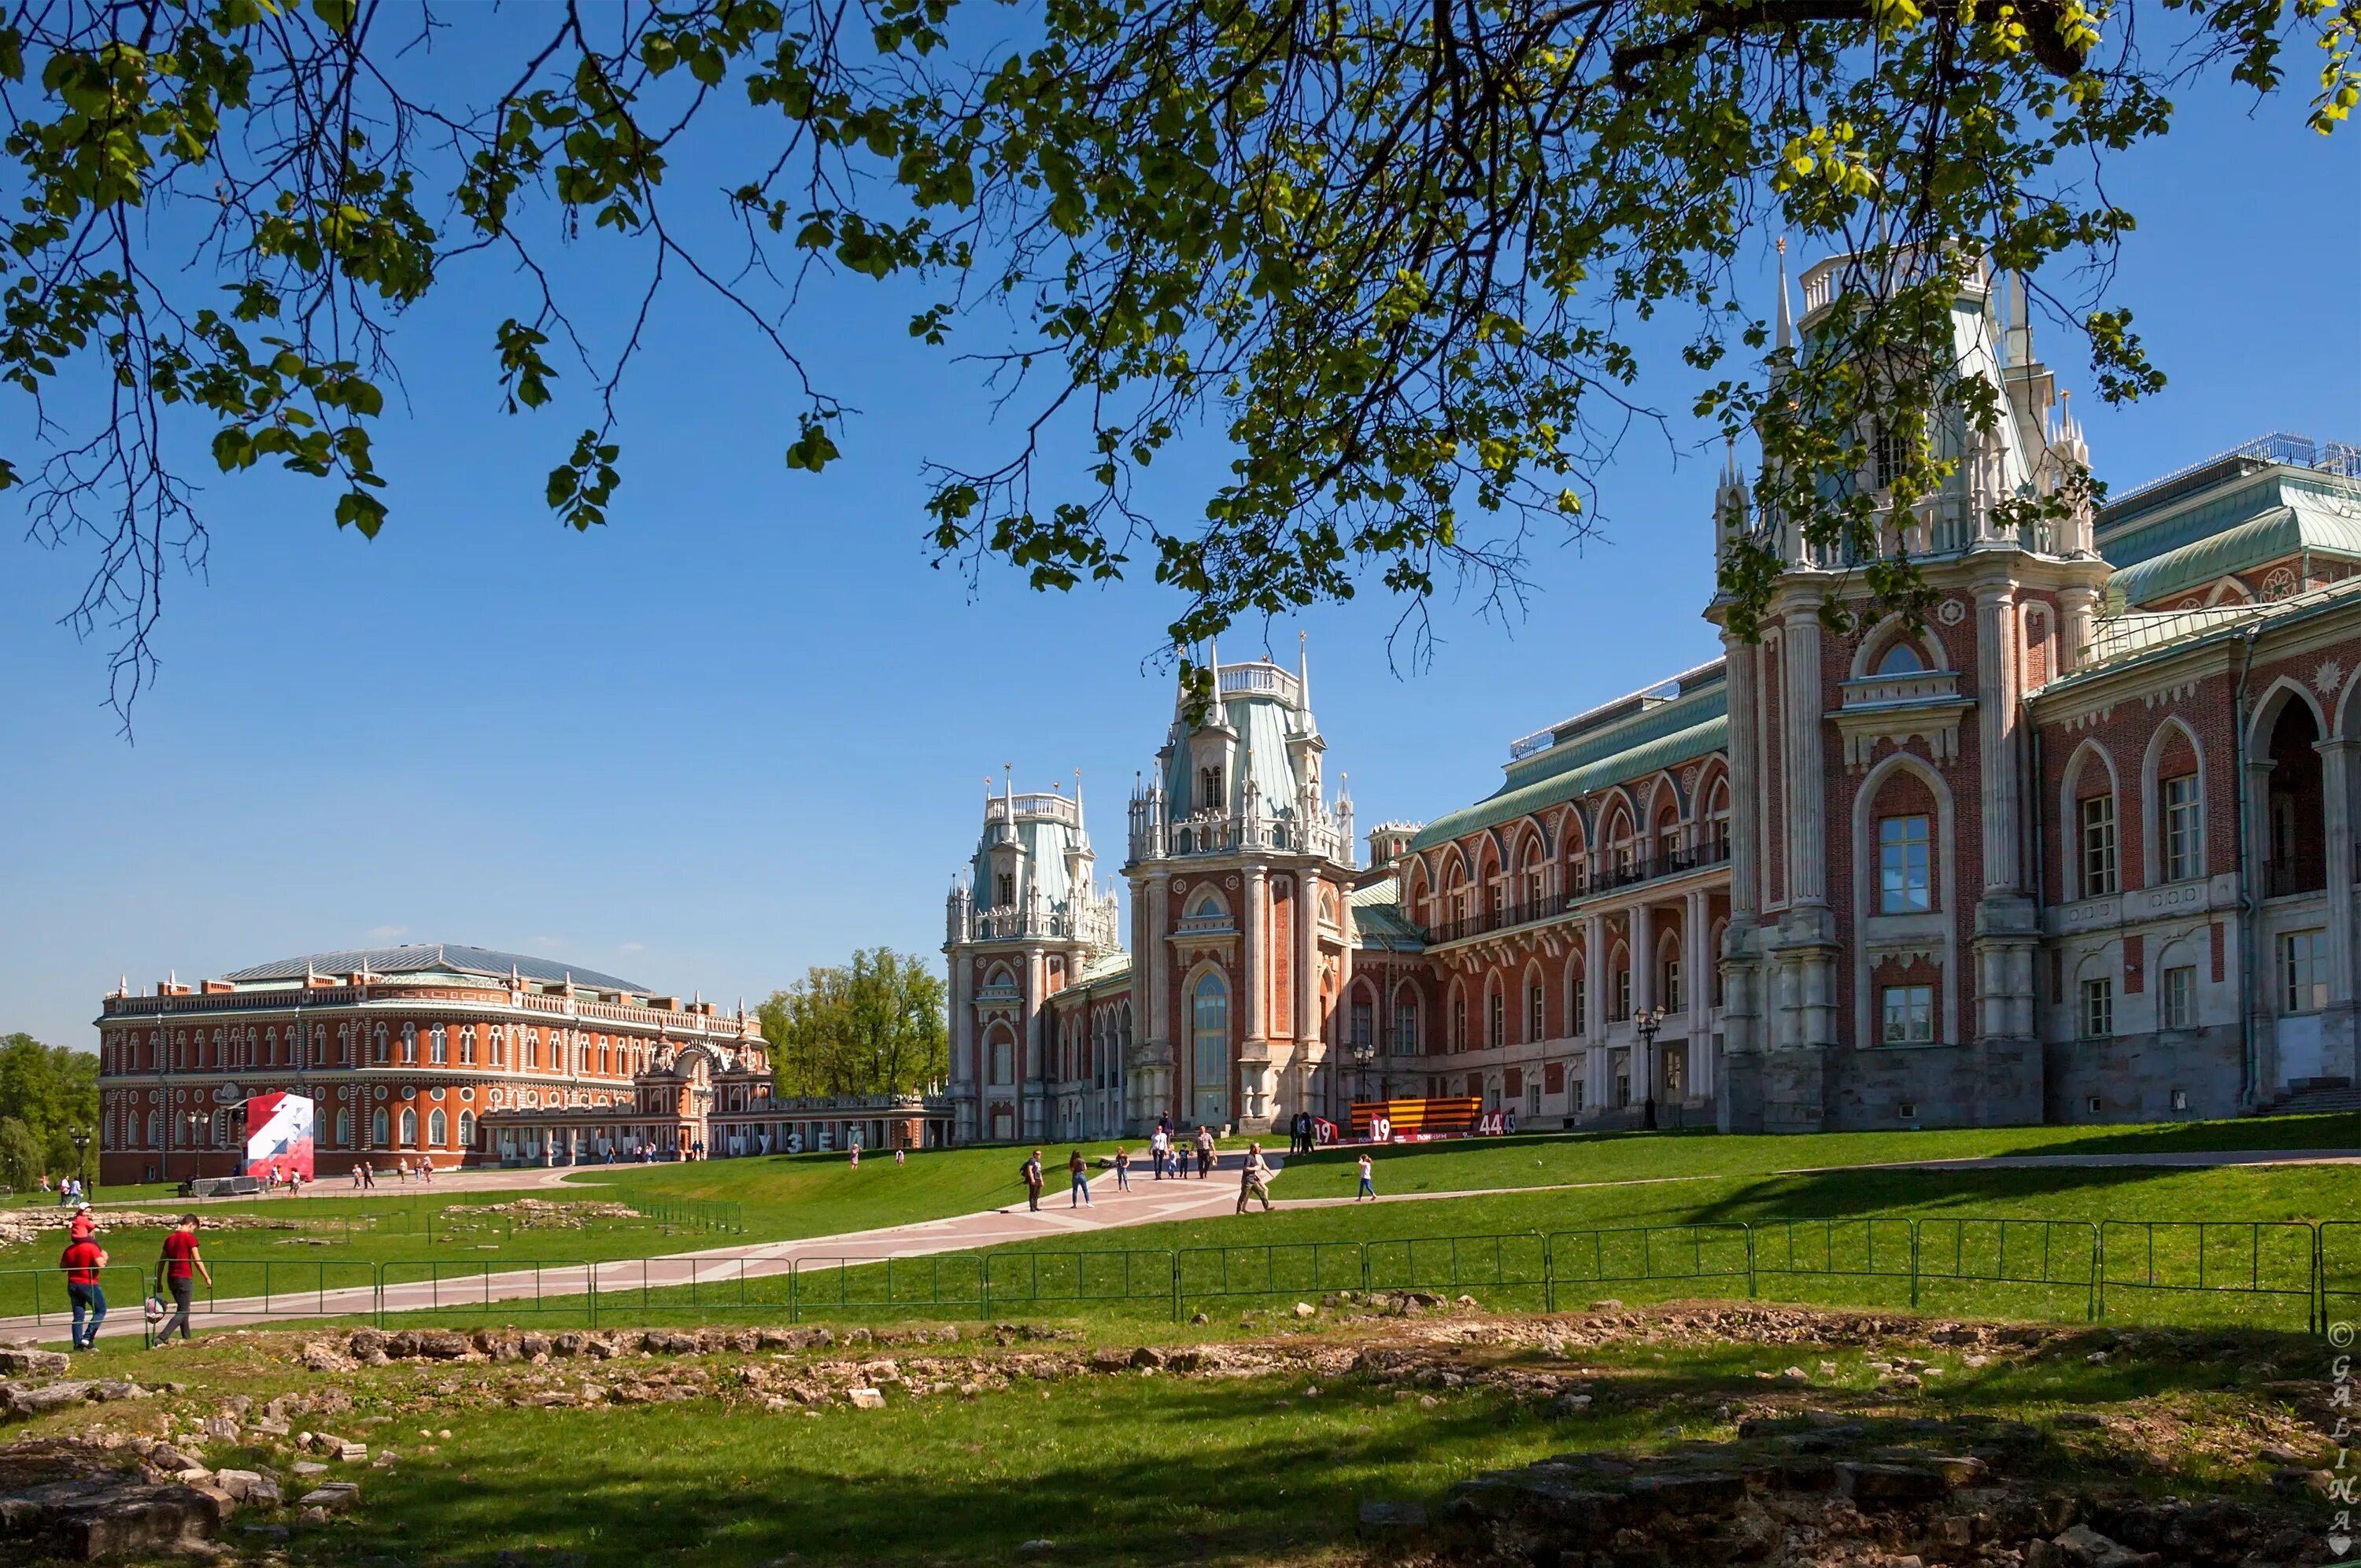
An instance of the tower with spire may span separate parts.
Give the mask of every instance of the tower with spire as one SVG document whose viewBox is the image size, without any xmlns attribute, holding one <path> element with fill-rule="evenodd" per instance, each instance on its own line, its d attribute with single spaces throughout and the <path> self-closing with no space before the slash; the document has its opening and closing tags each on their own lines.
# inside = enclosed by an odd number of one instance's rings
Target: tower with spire
<svg viewBox="0 0 2361 1568">
<path fill-rule="evenodd" d="M 1047 1003 L 1120 950 L 1119 901 L 1114 890 L 1100 885 L 1083 815 L 1080 773 L 1070 798 L 1060 783 L 1044 792 L 1020 794 L 1013 788 L 1013 769 L 1005 769 L 997 786 L 987 777 L 982 830 L 971 861 L 955 878 L 947 898 L 945 943 L 950 989 L 950 1087 L 959 1141 L 1039 1139 L 1060 1130 L 1050 1114 L 1061 1079 L 1047 1025 Z"/>
<path fill-rule="evenodd" d="M 1747 536 L 1774 548 L 1784 568 L 1752 641 L 1725 630 L 1732 770 L 1740 797 L 1772 804 L 1733 817 L 1731 911 L 1719 959 L 1724 986 L 1722 1124 L 1741 1130 L 1807 1130 L 1819 1126 L 1846 1064 L 1837 1042 L 1872 1032 L 1866 1008 L 1894 987 L 1946 998 L 1930 1036 L 1965 1045 L 1978 1083 L 1977 1119 L 1994 1124 L 2040 1119 L 2044 1051 L 2035 1026 L 2034 959 L 2040 935 L 2025 837 L 2037 815 L 2027 794 L 2022 696 L 2076 665 L 2110 569 L 2094 550 L 2089 508 L 2077 505 L 2062 519 L 2026 521 L 2020 501 L 2057 495 L 2090 456 L 2049 369 L 2034 357 L 2025 280 L 1977 264 L 1964 267 L 1953 308 L 1957 380 L 1988 392 L 2000 415 L 1986 431 L 1961 414 L 1936 419 L 1929 438 L 1951 471 L 1935 492 L 1900 508 L 1884 492 L 1883 421 L 1862 434 L 1870 463 L 1849 482 L 1878 502 L 1875 551 L 1912 560 L 1931 597 L 1915 615 L 1875 602 L 1865 583 L 1859 544 L 1806 541 L 1794 519 L 1759 516 L 1730 449 L 1714 499 L 1717 549 Z M 1953 822 L 1974 837 L 1940 874 L 1941 907 L 1891 908 L 1830 846 L 1847 841 L 1848 823 L 1894 820 Z M 1860 279 L 1861 258 L 1830 257 L 1803 274 L 1804 315 L 1793 314 L 1782 240 L 1770 376 L 1775 381 L 1817 347 L 1817 333 Z M 1900 1054 L 1886 1059 L 1903 1103 L 1921 1098 Z M 1707 612 L 1723 623 L 1726 597 Z"/>
<path fill-rule="evenodd" d="M 1344 1089 L 1330 1063 L 1337 999 L 1348 977 L 1353 947 L 1349 893 L 1356 874 L 1351 799 L 1340 792 L 1332 802 L 1323 777 L 1325 743 L 1309 703 L 1308 648 L 1301 636 L 1295 670 L 1268 659 L 1224 664 L 1209 639 L 1203 663 L 1213 677 L 1209 706 L 1193 717 L 1187 686 L 1179 688 L 1166 740 L 1130 799 L 1126 875 L 1132 894 L 1133 989 L 1144 1014 L 1131 1064 L 1128 1113 L 1136 1127 L 1158 1122 L 1268 1129 L 1304 1111 L 1335 1116 Z"/>
</svg>

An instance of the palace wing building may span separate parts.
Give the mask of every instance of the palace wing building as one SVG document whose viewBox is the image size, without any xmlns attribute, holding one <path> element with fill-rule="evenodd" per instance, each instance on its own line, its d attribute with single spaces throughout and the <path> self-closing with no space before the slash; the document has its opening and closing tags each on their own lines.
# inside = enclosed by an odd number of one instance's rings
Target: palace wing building
<svg viewBox="0 0 2361 1568">
<path fill-rule="evenodd" d="M 1865 603 L 1859 566 L 1755 510 L 1733 466 L 1713 499 L 1715 548 L 1744 533 L 1774 544 L 1786 565 L 1757 641 L 1724 634 L 1725 657 L 1514 741 L 1499 790 L 1422 826 L 1388 822 L 1356 845 L 1349 798 L 1329 798 L 1304 664 L 1213 663 L 1218 700 L 1202 723 L 1180 710 L 1127 806 L 1127 953 L 1115 892 L 1097 883 L 1080 794 L 997 792 L 947 912 L 956 1136 L 1015 1141 L 1143 1133 L 1158 1121 L 1264 1128 L 1304 1111 L 1340 1120 L 1354 1098 L 1469 1094 L 1539 1125 L 1707 1124 L 1750 1132 L 2168 1119 L 2356 1102 L 2355 740 L 2361 738 L 2361 449 L 2268 436 L 2054 524 L 2007 522 L 2007 499 L 2050 493 L 2088 451 L 2050 371 L 2034 356 L 2021 287 L 1979 277 L 1955 304 L 1961 372 L 1987 378 L 2006 414 L 1989 437 L 1949 430 L 1958 470 L 1944 491 L 1884 520 L 1883 547 L 1916 559 L 1936 597 L 1918 626 L 1888 618 L 1845 638 L 1823 630 L 1823 601 Z M 1845 272 L 1842 258 L 1806 271 L 1800 323 L 1780 301 L 1779 347 L 1809 338 Z"/>
<path fill-rule="evenodd" d="M 287 1090 L 317 1101 L 315 1167 L 323 1176 L 369 1164 L 580 1163 L 659 1155 L 757 1153 L 782 1136 L 766 1049 L 752 1014 L 660 994 L 620 977 L 483 948 L 430 944 L 330 952 L 250 967 L 193 986 L 166 980 L 143 997 L 123 986 L 104 999 L 101 1017 L 101 1179 L 124 1183 L 233 1173 L 238 1164 L 233 1111 L 251 1094 Z"/>
</svg>

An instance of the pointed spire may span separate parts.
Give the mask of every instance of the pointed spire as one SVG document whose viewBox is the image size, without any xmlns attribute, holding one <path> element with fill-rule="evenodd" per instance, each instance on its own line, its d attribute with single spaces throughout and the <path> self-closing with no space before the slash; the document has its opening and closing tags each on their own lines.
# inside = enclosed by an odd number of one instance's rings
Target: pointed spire
<svg viewBox="0 0 2361 1568">
<path fill-rule="evenodd" d="M 1785 260 L 1786 238 L 1783 236 L 1776 240 L 1778 266 L 1776 325 L 1774 349 L 1785 350 L 1793 347 L 1793 323 Z"/>
<path fill-rule="evenodd" d="M 1308 671 L 1308 631 L 1299 630 L 1299 701 L 1302 710 L 1308 714 L 1310 710 Z"/>
<path fill-rule="evenodd" d="M 1216 638 L 1208 635 L 1207 667 L 1211 678 L 1212 698 L 1208 717 L 1209 723 L 1215 726 L 1225 726 L 1227 721 L 1220 687 L 1220 667 Z"/>
<path fill-rule="evenodd" d="M 1082 771 L 1077 768 L 1072 771 L 1077 788 L 1074 797 L 1076 817 L 1078 828 L 1082 828 L 1086 835 L 1086 828 L 1083 817 L 1083 797 Z"/>
</svg>

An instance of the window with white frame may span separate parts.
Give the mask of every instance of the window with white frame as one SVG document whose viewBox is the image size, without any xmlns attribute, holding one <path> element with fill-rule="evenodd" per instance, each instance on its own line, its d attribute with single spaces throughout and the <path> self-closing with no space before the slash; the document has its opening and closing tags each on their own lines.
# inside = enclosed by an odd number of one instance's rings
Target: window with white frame
<svg viewBox="0 0 2361 1568">
<path fill-rule="evenodd" d="M 1879 822 L 1880 912 L 1886 914 L 1923 912 L 1931 908 L 1931 839 L 1929 819 L 1924 813 L 1882 817 Z"/>
<path fill-rule="evenodd" d="M 1496 990 L 1489 995 L 1488 1005 L 1488 1045 L 1497 1047 L 1506 1044 L 1505 1015 L 1505 998 L 1501 991 Z"/>
<path fill-rule="evenodd" d="M 1545 992 L 1543 985 L 1536 981 L 1530 984 L 1528 990 L 1528 1042 L 1537 1042 L 1545 1038 Z"/>
<path fill-rule="evenodd" d="M 2180 881 L 2202 875 L 2202 820 L 2197 774 L 2191 773 L 2163 780 L 2161 797 L 2164 881 Z"/>
<path fill-rule="evenodd" d="M 1617 969 L 1614 976 L 1615 996 L 1614 1021 L 1626 1021 L 1631 1016 L 1632 1002 L 1631 972 L 1628 962 Z"/>
<path fill-rule="evenodd" d="M 2104 896 L 2117 892 L 2117 871 L 2114 805 L 2112 795 L 2103 794 L 2082 798 L 2077 805 L 2080 839 L 2081 894 L 2083 897 Z"/>
<path fill-rule="evenodd" d="M 1578 972 L 1573 979 L 1570 993 L 1570 1035 L 1578 1037 L 1586 1033 L 1587 1026 L 1587 990 L 1586 978 Z"/>
<path fill-rule="evenodd" d="M 2184 1030 L 2196 1027 L 2197 970 L 2193 964 L 2167 967 L 2163 973 L 2161 1005 L 2162 1028 Z"/>
<path fill-rule="evenodd" d="M 1682 969 L 1681 949 L 1676 939 L 1666 943 L 1660 950 L 1657 1003 L 1668 1012 L 1680 1013 L 1686 1011 L 1686 1000 L 1681 988 Z"/>
<path fill-rule="evenodd" d="M 1464 995 L 1455 997 L 1453 1013 L 1450 1047 L 1454 1052 L 1466 1049 L 1467 1033 L 1466 1003 Z"/>
<path fill-rule="evenodd" d="M 2327 943 L 2325 929 L 2314 928 L 2284 933 L 2279 938 L 2281 1011 L 2287 1014 L 2315 1013 L 2326 1008 L 2328 997 Z"/>
<path fill-rule="evenodd" d="M 1887 985 L 1881 989 L 1882 1014 L 1881 1041 L 1886 1045 L 1912 1045 L 1933 1043 L 1934 992 L 1932 985 Z"/>
<path fill-rule="evenodd" d="M 1413 1055 L 1419 1050 L 1418 1035 L 1418 1012 L 1414 1002 L 1398 1002 L 1394 1049 L 1398 1054 Z"/>
<path fill-rule="evenodd" d="M 2085 980 L 2081 983 L 2078 1030 L 2079 1038 L 2098 1039 L 2111 1037 L 2114 1032 L 2113 1018 L 2114 986 L 2112 977 L 2098 977 Z"/>
</svg>

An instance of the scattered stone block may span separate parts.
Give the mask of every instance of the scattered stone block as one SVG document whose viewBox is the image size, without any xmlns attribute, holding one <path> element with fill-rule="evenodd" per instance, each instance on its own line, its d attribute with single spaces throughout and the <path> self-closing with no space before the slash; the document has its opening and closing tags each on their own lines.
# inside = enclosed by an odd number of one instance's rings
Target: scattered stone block
<svg viewBox="0 0 2361 1568">
<path fill-rule="evenodd" d="M 849 1390 L 847 1396 L 849 1401 L 854 1408 L 867 1409 L 884 1408 L 885 1400 L 882 1391 L 874 1387 L 856 1387 Z"/>
</svg>

